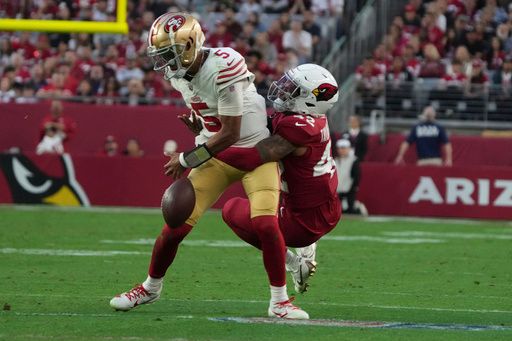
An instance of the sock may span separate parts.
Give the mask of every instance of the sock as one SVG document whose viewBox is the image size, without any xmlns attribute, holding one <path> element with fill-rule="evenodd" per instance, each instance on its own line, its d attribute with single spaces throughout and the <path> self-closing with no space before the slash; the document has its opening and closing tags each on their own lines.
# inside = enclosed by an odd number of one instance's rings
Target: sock
<svg viewBox="0 0 512 341">
<path fill-rule="evenodd" d="M 274 304 L 279 302 L 283 302 L 288 300 L 289 298 L 287 294 L 287 290 L 286 285 L 278 287 L 270 285 L 271 297 L 271 303 Z"/>
<path fill-rule="evenodd" d="M 287 249 L 286 256 L 286 269 L 289 271 L 295 270 L 298 266 L 299 257 L 293 252 L 289 249 Z"/>
<path fill-rule="evenodd" d="M 162 278 L 154 278 L 148 275 L 147 279 L 143 282 L 143 286 L 148 292 L 152 293 L 156 293 L 160 291 L 162 287 L 163 280 L 163 276 Z"/>
<path fill-rule="evenodd" d="M 261 244 L 258 236 L 252 224 L 250 216 L 250 204 L 248 199 L 238 198 L 239 197 L 231 199 L 224 204 L 222 211 L 222 216 L 224 221 L 235 233 L 239 238 L 261 250 Z"/>
<path fill-rule="evenodd" d="M 296 251 L 298 256 L 305 258 L 309 260 L 315 260 L 316 254 L 316 250 L 317 246 L 316 242 L 308 246 L 301 248 L 297 248 Z"/>
<path fill-rule="evenodd" d="M 161 233 L 156 240 L 154 245 L 150 264 L 148 273 L 151 278 L 160 279 L 164 277 L 168 268 L 172 263 L 177 253 L 178 247 L 181 242 L 191 230 L 192 226 L 185 224 L 177 228 L 171 228 L 166 225 L 163 228 Z"/>
<path fill-rule="evenodd" d="M 263 253 L 263 261 L 269 280 L 271 286 L 280 287 L 286 285 L 285 261 L 286 249 L 283 237 L 278 225 L 278 220 L 276 216 L 260 216 L 252 218 L 252 225 L 257 234 L 260 241 Z"/>
</svg>

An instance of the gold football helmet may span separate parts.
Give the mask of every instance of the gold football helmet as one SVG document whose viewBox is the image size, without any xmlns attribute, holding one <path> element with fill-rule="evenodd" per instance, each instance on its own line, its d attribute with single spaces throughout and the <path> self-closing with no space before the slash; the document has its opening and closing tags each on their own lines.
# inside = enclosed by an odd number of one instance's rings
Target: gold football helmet
<svg viewBox="0 0 512 341">
<path fill-rule="evenodd" d="M 204 34 L 198 21 L 191 15 L 184 13 L 166 13 L 157 18 L 153 23 L 148 36 L 148 44 L 147 53 L 153 60 L 154 70 L 160 70 L 164 69 L 165 74 L 165 78 L 169 79 L 175 77 L 180 78 L 185 75 L 189 67 L 193 64 L 203 45 L 205 38 Z"/>
</svg>

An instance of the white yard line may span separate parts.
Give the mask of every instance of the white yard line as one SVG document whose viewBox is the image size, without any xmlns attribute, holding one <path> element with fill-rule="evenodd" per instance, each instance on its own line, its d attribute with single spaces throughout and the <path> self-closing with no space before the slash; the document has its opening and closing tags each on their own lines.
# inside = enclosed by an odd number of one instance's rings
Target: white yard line
<svg viewBox="0 0 512 341">
<path fill-rule="evenodd" d="M 384 231 L 381 233 L 388 236 L 397 237 L 410 237 L 421 238 L 425 237 L 440 238 L 467 239 L 485 239 L 508 240 L 512 240 L 512 234 L 486 233 L 477 233 L 455 232 L 441 232 L 419 231 Z"/>
<path fill-rule="evenodd" d="M 365 242 L 374 242 L 394 244 L 412 244 L 435 243 L 444 243 L 444 241 L 440 239 L 424 238 L 397 238 L 379 237 L 363 235 L 349 236 L 337 236 L 327 235 L 322 238 L 322 240 L 329 241 L 354 242 L 364 241 Z M 242 241 L 230 240 L 198 240 L 190 239 L 183 241 L 183 245 L 196 246 L 221 247 L 249 247 L 250 245 Z M 100 243 L 109 244 L 119 244 L 142 245 L 154 245 L 154 238 L 138 238 L 140 239 L 126 240 L 100 240 Z"/>
<path fill-rule="evenodd" d="M 16 339 L 26 340 L 30 339 L 39 340 L 62 340 L 66 341 L 71 340 L 103 340 L 116 341 L 120 340 L 125 341 L 137 341 L 141 340 L 146 341 L 188 341 L 188 339 L 182 338 L 173 338 L 163 337 L 159 338 L 149 337 L 123 336 L 91 336 L 89 335 L 85 336 L 67 335 L 51 336 L 30 334 L 10 335 L 8 339 L 7 339 L 5 335 L 0 334 L 0 341 L 4 338 L 8 340 Z"/>
<path fill-rule="evenodd" d="M 337 292 L 350 294 L 353 293 L 361 295 L 367 294 L 378 295 L 401 296 L 428 297 L 438 297 L 461 298 L 467 298 L 467 295 L 429 294 L 410 293 L 394 292 L 372 291 L 351 290 L 343 289 L 341 290 L 337 290 Z M 82 298 L 105 299 L 110 299 L 110 296 L 99 296 L 83 295 L 61 294 L 54 294 L 56 293 L 48 294 L 26 293 L 10 293 L 6 292 L 1 295 L 8 297 L 51 297 L 74 298 Z M 504 300 L 512 300 L 512 297 L 483 295 L 470 295 L 473 298 Z M 186 299 L 161 298 L 161 300 L 178 301 L 186 301 Z M 214 302 L 220 302 L 223 300 L 210 300 Z M 253 301 L 256 302 L 265 302 L 263 301 Z"/>
<path fill-rule="evenodd" d="M 10 208 L 23 211 L 43 211 L 50 210 L 59 211 L 82 212 L 113 213 L 129 213 L 152 214 L 160 214 L 160 208 L 156 207 L 139 207 L 117 206 L 102 206 L 80 207 L 72 207 L 41 205 L 22 205 L 0 204 L 0 208 Z M 475 219 L 445 218 L 413 217 L 387 216 L 372 216 L 368 217 L 352 216 L 345 216 L 341 221 L 360 220 L 377 223 L 382 222 L 407 221 L 419 223 L 432 224 L 437 224 L 441 223 L 448 224 L 479 225 L 485 223 L 501 224 L 505 227 L 512 227 L 512 221 L 483 220 Z M 218 214 L 220 209 L 211 209 L 205 214 L 213 213 Z"/>
<path fill-rule="evenodd" d="M 391 310 L 408 310 L 431 311 L 461 312 L 468 313 L 495 313 L 512 314 L 512 310 L 486 309 L 475 309 L 453 308 L 427 307 L 410 306 L 388 305 L 383 305 L 371 303 L 359 304 L 340 303 L 328 302 L 314 302 L 315 305 L 349 307 L 362 308 L 371 308 Z M 257 304 L 268 304 L 268 300 L 253 300 L 231 299 L 195 299 L 161 298 L 162 301 L 181 302 L 215 303 L 224 303 Z M 13 296 L 22 297 L 52 297 L 75 298 L 92 298 L 109 300 L 111 297 L 103 296 L 72 295 L 38 294 L 10 294 L 6 293 L 5 297 Z M 69 313 L 61 313 L 65 315 Z"/>
<path fill-rule="evenodd" d="M 497 224 L 510 225 L 509 222 L 502 222 L 495 220 L 466 219 L 456 218 L 445 218 L 423 217 L 415 217 L 393 216 L 370 216 L 368 217 L 362 217 L 358 218 L 354 217 L 354 219 L 359 219 L 368 222 L 374 223 L 378 223 L 397 222 L 395 221 L 404 222 L 411 222 L 429 224 L 437 224 L 441 223 L 446 224 L 479 225 L 483 223 L 493 223 Z"/>
<path fill-rule="evenodd" d="M 350 235 L 342 236 L 330 235 L 326 235 L 320 240 L 333 241 L 363 241 L 384 243 L 393 244 L 423 244 L 427 243 L 431 244 L 434 243 L 444 243 L 444 241 L 440 239 L 424 238 L 393 238 L 379 237 L 363 235 Z"/>
<path fill-rule="evenodd" d="M 60 317 L 64 316 L 68 317 L 116 317 L 120 315 L 116 314 L 107 314 L 89 313 L 85 313 L 63 312 L 14 312 L 6 311 L 2 313 L 5 315 L 9 315 L 13 314 L 17 316 L 53 316 Z"/>
<path fill-rule="evenodd" d="M 243 247 L 250 247 L 250 245 L 240 240 L 199 240 L 189 239 L 182 241 L 181 245 L 195 246 L 222 247 L 226 247 L 230 248 L 232 247 L 236 248 Z M 141 239 L 127 240 L 100 240 L 100 243 L 109 244 L 118 244 L 141 245 L 152 245 L 156 242 L 154 238 L 139 238 Z"/>
<path fill-rule="evenodd" d="M 215 318 L 208 318 L 208 320 L 223 323 L 232 322 L 246 324 L 270 324 L 279 325 L 302 326 L 315 326 L 345 328 L 351 328 L 406 329 L 419 329 L 442 330 L 457 330 L 478 332 L 479 331 L 508 331 L 512 330 L 511 326 L 487 325 L 475 325 L 453 324 L 414 322 L 398 322 L 370 321 L 339 320 L 327 319 L 296 320 L 290 319 L 263 318 L 259 317 L 217 317 Z"/>
<path fill-rule="evenodd" d="M 0 254 L 17 254 L 30 255 L 53 256 L 104 256 L 135 255 L 150 255 L 151 252 L 130 251 L 116 250 L 84 250 L 62 249 L 43 249 L 21 248 L 0 248 Z"/>
</svg>

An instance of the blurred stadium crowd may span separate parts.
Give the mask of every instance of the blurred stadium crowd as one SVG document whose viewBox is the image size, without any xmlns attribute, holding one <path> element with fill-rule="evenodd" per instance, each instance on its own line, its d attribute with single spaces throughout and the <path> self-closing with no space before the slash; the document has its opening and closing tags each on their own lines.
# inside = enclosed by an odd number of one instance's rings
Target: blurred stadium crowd
<svg viewBox="0 0 512 341">
<path fill-rule="evenodd" d="M 405 7 L 403 16 L 395 17 L 387 33 L 372 55 L 366 58 L 356 72 L 357 89 L 362 99 L 362 107 L 366 112 L 384 105 L 382 94 L 386 93 L 386 107 L 389 113 L 410 109 L 415 98 L 413 82 L 428 90 L 424 97 L 429 97 L 442 112 L 451 113 L 462 111 L 481 115 L 486 110 L 511 113 L 512 79 L 512 1 L 486 0 L 435 0 L 431 1 L 411 0 Z M 494 106 L 484 107 L 490 103 Z"/>
<path fill-rule="evenodd" d="M 56 96 L 84 102 L 142 104 L 158 102 L 164 98 L 163 103 L 178 101 L 180 95 L 155 71 L 145 54 L 147 35 L 152 23 L 157 16 L 168 11 L 191 11 L 200 19 L 207 37 L 206 47 L 230 46 L 245 56 L 249 68 L 256 76 L 256 84 L 259 92 L 266 94 L 269 84 L 284 71 L 301 63 L 319 60 L 322 54 L 318 46 L 333 43 L 332 39 L 323 37 L 328 29 L 324 24 L 324 17 L 334 22 L 335 37 L 341 34 L 341 16 L 344 4 L 344 0 L 300 1 L 277 0 L 216 1 L 128 0 L 128 21 L 130 30 L 128 35 L 71 33 L 34 33 L 28 32 L 0 33 L 0 102 L 33 102 L 41 98 Z M 18 18 L 70 20 L 115 21 L 116 0 L 38 0 L 19 2 L 0 0 L 0 18 Z M 201 5 L 201 14 L 194 12 Z"/>
</svg>

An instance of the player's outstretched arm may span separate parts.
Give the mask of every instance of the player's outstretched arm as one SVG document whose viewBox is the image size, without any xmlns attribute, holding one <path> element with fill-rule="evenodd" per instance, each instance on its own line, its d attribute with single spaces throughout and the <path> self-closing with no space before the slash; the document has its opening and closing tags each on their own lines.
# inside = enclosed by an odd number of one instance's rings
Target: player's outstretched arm
<svg viewBox="0 0 512 341">
<path fill-rule="evenodd" d="M 256 146 L 261 158 L 262 162 L 263 163 L 280 160 L 289 154 L 295 151 L 298 147 L 294 145 L 287 140 L 280 136 L 281 135 L 276 134 L 269 137 L 259 142 Z"/>
</svg>

